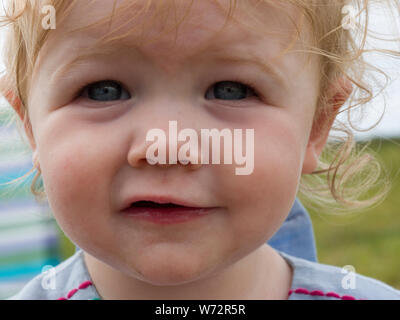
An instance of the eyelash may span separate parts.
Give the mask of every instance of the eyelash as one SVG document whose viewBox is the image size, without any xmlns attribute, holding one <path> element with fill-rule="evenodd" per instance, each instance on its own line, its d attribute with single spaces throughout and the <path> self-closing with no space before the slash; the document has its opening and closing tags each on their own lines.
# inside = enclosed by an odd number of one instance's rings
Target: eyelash
<svg viewBox="0 0 400 320">
<path fill-rule="evenodd" d="M 257 97 L 262 98 L 263 96 L 264 95 L 260 94 L 258 90 L 254 88 L 258 87 L 258 84 L 250 80 L 245 80 L 238 78 L 234 77 L 230 77 L 229 80 L 222 80 L 224 81 L 237 82 L 243 84 L 249 88 L 250 90 L 254 92 Z"/>
<path fill-rule="evenodd" d="M 110 79 L 106 78 L 108 79 L 104 79 L 96 81 L 87 81 L 83 83 L 85 84 L 80 85 L 78 89 L 75 91 L 77 92 L 76 95 L 77 98 L 81 95 L 84 90 L 91 85 L 95 84 L 99 82 L 105 81 L 109 81 L 114 82 L 120 85 L 121 87 L 126 88 L 121 82 L 116 80 Z"/>
<path fill-rule="evenodd" d="M 76 95 L 75 93 L 76 98 L 80 97 L 80 96 L 83 92 L 88 86 L 97 82 L 98 81 L 86 81 L 88 82 L 84 82 L 84 84 L 80 85 L 78 89 L 76 91 Z"/>
</svg>

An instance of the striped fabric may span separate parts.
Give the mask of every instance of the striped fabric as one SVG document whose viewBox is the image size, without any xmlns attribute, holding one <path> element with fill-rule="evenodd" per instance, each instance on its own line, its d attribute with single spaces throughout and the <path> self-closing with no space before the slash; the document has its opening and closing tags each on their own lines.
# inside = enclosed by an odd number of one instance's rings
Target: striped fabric
<svg viewBox="0 0 400 320">
<path fill-rule="evenodd" d="M 56 265 L 61 262 L 60 243 L 60 235 L 54 219 L 52 218 L 50 209 L 47 204 L 40 204 L 36 202 L 34 197 L 30 192 L 30 185 L 35 173 L 33 173 L 14 189 L 16 185 L 2 185 L 5 183 L 22 176 L 32 168 L 31 152 L 21 139 L 15 126 L 6 127 L 5 122 L 12 110 L 6 103 L 4 99 L 0 99 L 0 299 L 5 299 L 19 291 L 28 281 L 41 272 L 43 267 L 47 265 Z"/>
</svg>

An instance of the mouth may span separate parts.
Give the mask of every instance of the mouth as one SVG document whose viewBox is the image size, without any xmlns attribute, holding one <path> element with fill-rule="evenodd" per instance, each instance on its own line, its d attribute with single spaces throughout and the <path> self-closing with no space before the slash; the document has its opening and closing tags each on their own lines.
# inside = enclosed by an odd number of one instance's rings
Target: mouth
<svg viewBox="0 0 400 320">
<path fill-rule="evenodd" d="M 191 208 L 195 208 L 181 205 L 174 203 L 158 203 L 153 201 L 141 200 L 140 201 L 136 201 L 132 203 L 131 204 L 127 209 L 131 209 L 136 208 L 140 209 L 141 208 L 147 208 L 164 209 L 168 209 L 175 208 L 173 209 Z"/>
<path fill-rule="evenodd" d="M 148 200 L 141 200 L 133 202 L 121 212 L 126 216 L 138 218 L 153 222 L 162 224 L 183 222 L 206 215 L 214 208 L 208 207 L 202 207 L 188 206 L 172 202 L 159 202 Z"/>
<path fill-rule="evenodd" d="M 132 203 L 130 207 L 147 207 L 162 208 L 181 207 L 185 207 L 174 203 L 159 203 L 152 201 L 146 201 L 140 200 L 142 201 L 137 201 Z"/>
</svg>

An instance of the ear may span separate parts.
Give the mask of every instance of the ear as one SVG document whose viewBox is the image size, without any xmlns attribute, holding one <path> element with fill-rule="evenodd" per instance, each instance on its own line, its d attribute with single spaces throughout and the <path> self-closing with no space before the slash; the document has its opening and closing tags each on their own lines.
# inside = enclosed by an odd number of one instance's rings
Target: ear
<svg viewBox="0 0 400 320">
<path fill-rule="evenodd" d="M 0 78 L 0 94 L 2 94 L 17 114 L 23 123 L 25 132 L 33 152 L 36 148 L 36 144 L 34 139 L 32 127 L 29 118 L 25 113 L 25 109 L 22 103 L 17 94 L 16 94 L 11 90 L 7 89 L 6 80 L 5 76 L 4 78 Z"/>
<path fill-rule="evenodd" d="M 304 159 L 302 174 L 310 174 L 315 171 L 318 165 L 318 161 L 324 147 L 328 139 L 330 130 L 339 111 L 339 110 L 348 99 L 353 90 L 352 83 L 346 78 L 340 78 L 336 83 L 331 84 L 326 93 L 326 101 L 324 106 L 316 106 L 322 111 L 317 111 L 313 123 Z"/>
</svg>

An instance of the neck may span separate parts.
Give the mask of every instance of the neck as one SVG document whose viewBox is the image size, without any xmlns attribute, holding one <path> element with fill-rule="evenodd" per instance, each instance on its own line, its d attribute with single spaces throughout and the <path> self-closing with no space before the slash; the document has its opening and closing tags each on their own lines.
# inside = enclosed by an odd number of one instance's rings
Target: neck
<svg viewBox="0 0 400 320">
<path fill-rule="evenodd" d="M 188 283 L 172 286 L 156 286 L 129 276 L 106 264 L 85 252 L 84 257 L 88 270 L 98 292 L 103 299 L 108 300 L 212 300 L 254 300 L 287 299 L 292 281 L 292 270 L 286 262 L 277 252 L 267 245 L 263 245 L 245 257 L 219 272 L 211 276 Z"/>
</svg>

